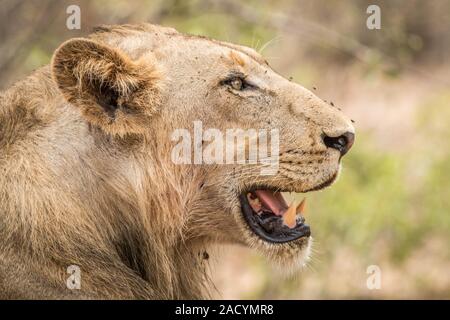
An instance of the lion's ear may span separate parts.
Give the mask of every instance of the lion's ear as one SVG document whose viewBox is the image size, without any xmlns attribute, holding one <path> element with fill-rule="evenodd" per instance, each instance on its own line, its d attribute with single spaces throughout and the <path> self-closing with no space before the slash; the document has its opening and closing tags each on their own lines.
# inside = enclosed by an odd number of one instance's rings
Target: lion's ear
<svg viewBox="0 0 450 320">
<path fill-rule="evenodd" d="M 52 73 L 58 87 L 67 101 L 81 109 L 82 114 L 91 123 L 100 127 L 106 132 L 113 134 L 124 135 L 128 133 L 140 133 L 147 127 L 151 117 L 158 109 L 161 100 L 160 75 L 155 65 L 146 60 L 135 62 L 124 54 L 113 48 L 95 41 L 81 38 L 74 38 L 64 43 L 55 51 L 52 61 Z"/>
</svg>

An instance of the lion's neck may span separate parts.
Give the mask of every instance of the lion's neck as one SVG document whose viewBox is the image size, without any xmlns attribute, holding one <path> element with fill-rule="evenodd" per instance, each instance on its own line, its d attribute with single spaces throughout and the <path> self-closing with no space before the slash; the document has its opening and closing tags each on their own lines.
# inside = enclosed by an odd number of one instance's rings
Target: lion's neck
<svg viewBox="0 0 450 320">
<path fill-rule="evenodd" d="M 150 145 L 148 150 L 142 151 L 123 161 L 118 162 L 114 169 L 117 182 L 108 181 L 115 184 L 112 189 L 117 193 L 108 202 L 112 205 L 105 207 L 104 211 L 111 210 L 113 205 L 116 209 L 118 199 L 132 208 L 123 207 L 125 211 L 115 214 L 122 224 L 126 224 L 121 235 L 121 243 L 118 247 L 122 260 L 151 284 L 152 288 L 157 288 L 158 294 L 162 297 L 170 299 L 196 299 L 205 297 L 208 293 L 206 288 L 208 283 L 207 266 L 207 244 L 201 240 L 186 239 L 185 228 L 187 212 L 196 189 L 191 187 L 198 184 L 196 174 L 176 171 L 181 169 L 176 166 L 163 169 L 157 166 L 163 160 L 160 150 Z M 116 192 L 119 190 L 129 190 L 125 196 Z"/>
</svg>

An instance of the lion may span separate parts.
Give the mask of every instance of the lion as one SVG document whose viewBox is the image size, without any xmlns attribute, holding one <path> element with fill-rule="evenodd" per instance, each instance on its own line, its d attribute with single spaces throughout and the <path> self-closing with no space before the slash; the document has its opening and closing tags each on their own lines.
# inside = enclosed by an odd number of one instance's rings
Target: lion
<svg viewBox="0 0 450 320">
<path fill-rule="evenodd" d="M 284 224 L 284 216 L 289 209 L 281 192 L 305 193 L 330 186 L 339 174 L 341 158 L 354 143 L 354 128 L 350 120 L 335 107 L 325 102 L 310 91 L 276 73 L 262 56 L 251 48 L 197 36 L 182 34 L 174 29 L 148 24 L 97 27 L 87 38 L 74 38 L 65 42 L 55 51 L 50 64 L 35 71 L 0 94 L 0 297 L 10 299 L 202 299 L 210 296 L 208 250 L 218 244 L 231 243 L 248 246 L 287 270 L 297 270 L 307 262 L 312 242 L 311 231 L 302 215 L 297 215 L 292 226 Z M 275 174 L 261 175 L 262 163 L 200 164 L 175 164 L 171 155 L 175 142 L 171 137 L 175 130 L 183 128 L 192 133 L 194 121 L 201 121 L 204 127 L 218 129 L 277 129 L 279 137 L 278 166 Z M 79 271 L 78 287 L 69 286 L 73 268 Z"/>
</svg>

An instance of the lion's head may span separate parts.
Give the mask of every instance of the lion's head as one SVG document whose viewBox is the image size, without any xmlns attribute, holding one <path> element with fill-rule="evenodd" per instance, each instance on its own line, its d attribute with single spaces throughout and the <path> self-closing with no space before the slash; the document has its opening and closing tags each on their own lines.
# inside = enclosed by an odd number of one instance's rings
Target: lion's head
<svg viewBox="0 0 450 320">
<path fill-rule="evenodd" d="M 138 26 L 103 27 L 87 39 L 80 38 L 67 41 L 56 51 L 52 63 L 53 76 L 65 98 L 79 109 L 87 122 L 105 136 L 123 141 L 113 146 L 122 154 L 130 151 L 134 162 L 128 165 L 114 163 L 130 180 L 135 188 L 154 190 L 154 212 L 147 212 L 156 220 L 161 219 L 173 233 L 165 233 L 186 243 L 230 242 L 244 244 L 260 252 L 276 262 L 295 267 L 303 264 L 308 255 L 311 241 L 310 230 L 300 215 L 290 227 L 284 221 L 288 206 L 280 192 L 304 193 L 331 185 L 338 175 L 341 157 L 350 149 L 354 140 L 354 129 L 349 120 L 335 107 L 325 102 L 303 87 L 284 78 L 273 70 L 259 54 L 250 48 L 194 36 L 184 35 L 172 29 L 148 25 Z M 214 138 L 226 136 L 227 129 L 236 129 L 248 132 L 277 132 L 279 144 L 278 154 L 266 154 L 277 158 L 278 168 L 273 174 L 262 174 L 266 164 L 260 161 L 253 163 L 208 162 L 203 158 Z M 180 141 L 174 138 L 187 138 L 193 147 L 187 150 L 190 161 L 174 162 L 173 153 Z M 160 178 L 151 180 L 158 185 L 148 185 L 141 167 L 146 167 L 145 171 Z M 237 143 L 237 149 L 247 147 L 254 140 L 249 135 Z M 196 124 L 202 126 L 202 130 L 215 129 L 209 137 L 196 133 Z M 273 135 L 268 134 L 267 142 L 277 142 Z M 245 148 L 244 157 L 247 161 L 251 154 Z M 224 140 L 223 149 L 231 142 Z M 195 155 L 200 146 L 203 153 Z"/>
</svg>

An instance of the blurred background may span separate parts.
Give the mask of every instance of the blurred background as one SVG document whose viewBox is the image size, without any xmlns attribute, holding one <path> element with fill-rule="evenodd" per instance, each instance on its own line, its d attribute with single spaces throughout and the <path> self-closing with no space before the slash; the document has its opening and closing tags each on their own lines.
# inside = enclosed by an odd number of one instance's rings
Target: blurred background
<svg viewBox="0 0 450 320">
<path fill-rule="evenodd" d="M 312 262 L 295 278 L 286 278 L 283 270 L 274 270 L 264 258 L 241 247 L 222 247 L 212 254 L 212 273 L 217 289 L 213 296 L 220 298 L 273 299 L 402 298 L 450 298 L 450 0 L 339 1 L 311 0 L 254 1 L 172 0 L 114 1 L 0 0 L 0 89 L 4 89 L 36 68 L 49 63 L 53 51 L 65 39 L 89 34 L 95 25 L 149 22 L 174 27 L 183 32 L 203 35 L 252 47 L 263 54 L 274 69 L 309 89 L 316 88 L 315 93 L 325 100 L 333 102 L 355 121 L 357 140 L 352 152 L 344 158 L 342 176 L 332 188 L 309 195 L 307 219 L 312 227 L 315 242 Z M 370 30 L 366 27 L 367 7 L 376 3 L 381 9 L 381 30 Z M 67 30 L 67 7 L 74 4 L 81 8 L 81 30 Z M 381 288 L 373 291 L 366 286 L 367 268 L 372 265 L 379 266 L 381 273 Z"/>
</svg>

